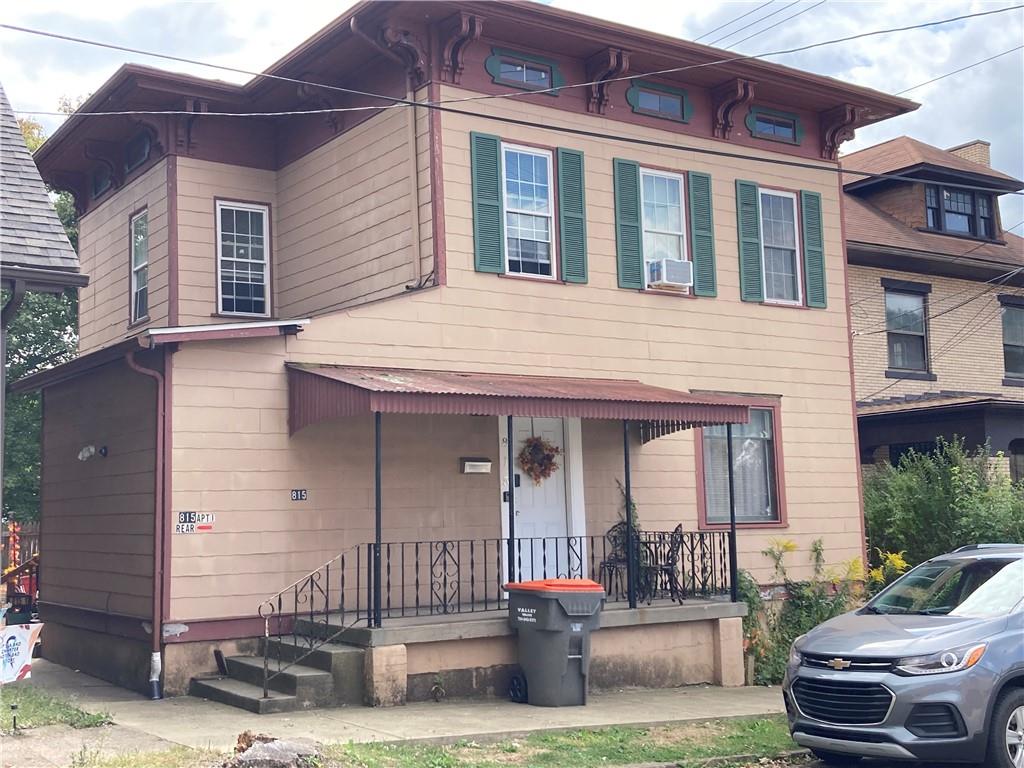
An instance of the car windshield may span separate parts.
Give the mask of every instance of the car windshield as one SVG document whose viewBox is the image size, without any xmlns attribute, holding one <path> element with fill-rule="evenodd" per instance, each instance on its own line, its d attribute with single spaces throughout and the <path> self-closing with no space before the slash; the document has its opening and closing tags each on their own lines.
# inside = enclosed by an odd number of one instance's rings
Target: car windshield
<svg viewBox="0 0 1024 768">
<path fill-rule="evenodd" d="M 991 559 L 957 560 L 923 563 L 908 573 L 867 605 L 866 610 L 873 613 L 886 614 L 948 615 L 969 618 L 987 618 L 1005 615 L 1024 599 L 1024 559 Z"/>
</svg>

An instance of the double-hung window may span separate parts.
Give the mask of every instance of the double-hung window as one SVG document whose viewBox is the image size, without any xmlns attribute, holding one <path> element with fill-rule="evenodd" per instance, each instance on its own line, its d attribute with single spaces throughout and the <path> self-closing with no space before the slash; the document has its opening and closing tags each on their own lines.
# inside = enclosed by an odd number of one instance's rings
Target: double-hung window
<svg viewBox="0 0 1024 768">
<path fill-rule="evenodd" d="M 893 370 L 912 371 L 924 371 L 928 370 L 926 295 L 919 293 L 904 292 L 893 290 L 885 290 L 885 305 L 888 351 L 888 367 Z"/>
<path fill-rule="evenodd" d="M 148 314 L 148 211 L 142 211 L 131 218 L 130 225 L 131 271 L 130 286 L 130 322 L 134 323 L 146 318 Z"/>
<path fill-rule="evenodd" d="M 643 253 L 645 264 L 645 287 L 658 279 L 662 260 L 683 261 L 687 259 L 684 206 L 685 190 L 683 177 L 679 174 L 640 168 L 643 241 Z"/>
<path fill-rule="evenodd" d="M 555 277 L 555 243 L 553 235 L 553 178 L 551 153 L 541 149 L 502 144 L 503 202 L 505 221 L 507 273 L 549 278 Z"/>
<path fill-rule="evenodd" d="M 989 239 L 995 239 L 994 200 L 992 194 L 928 184 L 925 188 L 926 216 L 927 228 L 947 233 L 973 236 Z"/>
<path fill-rule="evenodd" d="M 219 305 L 219 313 L 264 316 L 269 316 L 269 211 L 267 206 L 254 204 L 218 201 L 216 206 L 217 226 Z"/>
<path fill-rule="evenodd" d="M 738 523 L 777 523 L 782 521 L 779 502 L 775 410 L 771 408 L 751 408 L 749 423 L 732 425 L 733 478 L 736 517 Z M 707 427 L 702 430 L 703 465 L 706 523 L 713 525 L 728 524 L 730 520 L 727 428 L 723 426 Z"/>
<path fill-rule="evenodd" d="M 760 189 L 762 261 L 765 300 L 770 302 L 798 304 L 802 302 L 802 280 L 800 262 L 800 244 L 797 229 L 797 201 L 794 193 L 765 189 Z"/>
<path fill-rule="evenodd" d="M 1008 378 L 1024 378 L 1024 306 L 1004 304 L 1002 309 L 1003 346 L 1005 373 Z"/>
</svg>

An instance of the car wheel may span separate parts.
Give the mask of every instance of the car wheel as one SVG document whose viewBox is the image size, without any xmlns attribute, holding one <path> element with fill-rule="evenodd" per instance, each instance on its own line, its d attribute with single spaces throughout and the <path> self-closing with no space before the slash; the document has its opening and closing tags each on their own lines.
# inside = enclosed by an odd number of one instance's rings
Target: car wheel
<svg viewBox="0 0 1024 768">
<path fill-rule="evenodd" d="M 988 764 L 995 768 L 1024 768 L 1024 689 L 1016 688 L 1005 692 L 997 702 L 993 714 L 988 743 Z"/>
<path fill-rule="evenodd" d="M 862 759 L 858 756 L 815 749 L 811 749 L 811 751 L 817 759 L 829 766 L 847 766 L 854 765 Z"/>
</svg>

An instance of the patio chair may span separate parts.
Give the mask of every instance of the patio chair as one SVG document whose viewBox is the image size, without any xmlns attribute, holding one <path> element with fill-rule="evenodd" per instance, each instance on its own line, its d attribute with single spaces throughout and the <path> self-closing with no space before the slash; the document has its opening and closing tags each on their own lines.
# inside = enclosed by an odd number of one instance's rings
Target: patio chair
<svg viewBox="0 0 1024 768">
<path fill-rule="evenodd" d="M 672 600 L 682 604 L 684 597 L 684 591 L 680 582 L 679 565 L 682 545 L 684 536 L 682 524 L 678 524 L 671 533 L 667 541 L 660 541 L 656 558 L 651 559 L 645 569 L 651 569 L 652 592 L 658 589 L 667 589 Z"/>
<path fill-rule="evenodd" d="M 605 534 L 605 539 L 608 544 L 608 549 L 606 557 L 599 565 L 600 581 L 609 597 L 622 595 L 626 590 L 627 550 L 627 525 L 625 521 L 620 521 L 611 527 Z"/>
</svg>

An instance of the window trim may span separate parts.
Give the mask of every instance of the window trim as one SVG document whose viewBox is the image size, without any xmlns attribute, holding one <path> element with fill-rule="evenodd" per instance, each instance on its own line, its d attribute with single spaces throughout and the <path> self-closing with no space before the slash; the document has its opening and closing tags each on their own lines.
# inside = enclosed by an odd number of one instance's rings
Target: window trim
<svg viewBox="0 0 1024 768">
<path fill-rule="evenodd" d="M 922 231 L 942 234 L 957 237 L 995 243 L 1002 242 L 999 237 L 998 202 L 994 193 L 975 190 L 967 190 L 951 185 L 946 185 L 936 182 L 925 182 L 924 187 L 926 219 L 925 226 L 918 228 Z M 947 187 L 958 192 L 970 195 L 972 203 L 972 212 L 970 216 L 972 231 L 966 233 L 947 229 L 945 225 L 946 210 L 944 192 Z M 982 217 L 980 211 L 979 198 L 986 195 L 989 199 L 990 218 L 992 222 L 992 237 L 981 234 L 982 228 Z M 938 227 L 929 226 L 927 220 L 928 205 L 927 198 L 929 188 L 934 188 L 938 205 Z"/>
<path fill-rule="evenodd" d="M 1003 385 L 1008 386 L 1024 386 L 1024 371 L 1009 371 L 1006 367 L 1005 349 L 1007 346 L 1020 347 L 1024 350 L 1024 345 L 1012 344 L 1007 344 L 1005 329 L 1002 324 L 1005 312 L 1012 310 L 1024 313 L 1024 301 L 1021 297 L 1010 295 L 1001 295 L 997 297 L 1001 308 L 1000 315 L 1001 346 L 1003 354 Z M 1007 382 L 1021 382 L 1021 384 L 1011 383 Z"/>
<path fill-rule="evenodd" d="M 805 306 L 806 294 L 804 282 L 802 228 L 800 198 L 797 192 L 768 187 L 758 186 L 758 221 L 760 245 L 761 275 L 763 290 L 763 303 L 767 304 L 784 306 L 801 307 Z M 763 207 L 761 197 L 765 194 L 792 198 L 794 205 L 794 223 L 796 276 L 797 280 L 798 296 L 797 300 L 789 300 L 769 298 L 766 276 L 765 251 L 766 246 L 763 231 Z"/>
<path fill-rule="evenodd" d="M 557 196 L 556 192 L 557 180 L 555 176 L 555 152 L 549 148 L 518 143 L 500 141 L 501 163 L 501 199 L 503 234 L 504 270 L 501 275 L 512 277 L 556 282 L 560 282 L 558 254 L 558 236 L 556 232 L 558 221 Z M 551 252 L 551 275 L 532 274 L 519 272 L 514 273 L 509 270 L 508 223 L 507 215 L 509 211 L 506 202 L 506 172 L 507 166 L 505 153 L 507 149 L 534 155 L 546 157 L 549 169 L 548 197 L 549 211 L 548 216 L 551 222 L 549 229 Z M 526 211 L 511 211 L 515 213 L 524 213 L 528 215 L 544 215 Z"/>
<path fill-rule="evenodd" d="M 930 323 L 929 319 L 930 311 L 928 297 L 932 287 L 928 284 L 915 283 L 908 281 L 892 281 L 887 285 L 883 280 L 883 311 L 886 312 L 886 301 L 889 293 L 900 294 L 920 298 L 922 303 L 924 331 L 921 335 L 924 342 L 924 368 L 901 368 L 893 367 L 889 351 L 889 337 L 891 333 L 916 336 L 920 334 L 903 331 L 890 331 L 887 317 L 885 322 L 887 358 L 887 364 L 885 374 L 886 378 L 899 379 L 913 379 L 931 381 L 936 380 L 931 365 Z M 923 290 L 921 286 L 927 286 L 927 290 Z"/>
<path fill-rule="evenodd" d="M 745 119 L 745 124 L 752 138 L 786 144 L 799 147 L 803 142 L 804 132 L 799 115 L 795 113 L 757 106 L 751 106 Z M 765 116 L 775 119 L 788 120 L 793 123 L 794 138 L 792 140 L 759 132 L 756 128 L 758 116 Z"/>
<path fill-rule="evenodd" d="M 529 92 L 536 91 L 543 95 L 555 97 L 559 96 L 559 90 L 565 83 L 557 61 L 550 58 L 515 50 L 498 47 L 491 47 L 491 55 L 484 61 L 484 68 L 491 77 L 492 83 L 519 89 Z M 506 79 L 501 76 L 501 65 L 502 61 L 542 67 L 546 67 L 550 74 L 550 85 L 546 87 L 537 87 L 521 82 Z"/>
<path fill-rule="evenodd" d="M 638 165 L 640 202 L 640 218 L 641 252 L 644 267 L 642 277 L 643 286 L 642 290 L 664 292 L 666 288 L 651 288 L 648 284 L 648 264 L 654 259 L 649 259 L 644 250 L 644 235 L 647 230 L 644 224 L 644 201 L 643 184 L 644 174 L 677 180 L 680 184 L 680 198 L 681 230 L 678 234 L 682 239 L 682 261 L 692 261 L 688 234 L 687 187 L 685 173 L 641 165 Z M 692 294 L 691 288 L 682 288 L 677 291 L 682 294 Z M 657 232 L 661 234 L 677 235 L 672 232 Z M 677 293 L 676 289 L 670 292 Z"/>
<path fill-rule="evenodd" d="M 129 328 L 148 321 L 150 319 L 149 312 L 149 279 L 148 268 L 150 264 L 149 245 L 148 206 L 135 210 L 129 217 L 128 243 L 129 289 Z M 135 245 L 134 230 L 136 221 L 145 215 L 147 221 L 147 252 L 145 266 L 147 273 L 147 282 L 146 286 L 147 296 L 147 310 L 145 314 L 137 317 L 135 315 L 136 276 L 141 267 L 136 267 L 134 261 L 135 254 L 134 249 Z"/>
<path fill-rule="evenodd" d="M 789 527 L 785 476 L 782 419 L 782 403 L 779 397 L 762 396 L 747 399 L 751 408 L 772 411 L 773 445 L 776 480 L 776 496 L 778 508 L 778 520 L 774 521 L 743 522 L 737 521 L 737 529 L 781 529 Z M 707 516 L 707 507 L 704 458 L 703 428 L 694 429 L 696 485 L 698 520 L 698 531 L 730 530 L 729 522 L 722 523 L 709 522 Z"/>
<path fill-rule="evenodd" d="M 272 240 L 271 207 L 270 203 L 214 197 L 216 273 L 215 295 L 216 299 L 216 316 L 235 317 L 269 318 L 273 316 L 272 261 Z M 221 210 L 226 207 L 234 209 L 257 210 L 264 213 L 265 267 L 266 313 L 251 313 L 223 310 L 221 286 L 222 261 L 221 240 Z"/>
<path fill-rule="evenodd" d="M 689 123 L 693 113 L 693 108 L 686 90 L 652 81 L 640 79 L 632 79 L 626 93 L 626 100 L 634 113 L 672 121 L 680 123 Z M 646 109 L 640 106 L 639 99 L 640 91 L 647 91 L 670 96 L 678 97 L 680 101 L 680 115 L 676 116 L 659 111 Z"/>
</svg>

